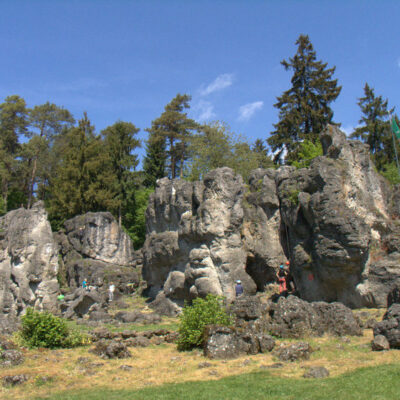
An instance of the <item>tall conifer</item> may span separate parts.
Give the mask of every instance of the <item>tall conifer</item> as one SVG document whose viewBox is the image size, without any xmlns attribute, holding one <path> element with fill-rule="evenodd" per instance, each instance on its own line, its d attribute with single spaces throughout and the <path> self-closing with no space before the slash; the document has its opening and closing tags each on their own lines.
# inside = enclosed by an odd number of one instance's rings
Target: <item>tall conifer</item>
<svg viewBox="0 0 400 400">
<path fill-rule="evenodd" d="M 274 105 L 279 111 L 279 122 L 274 125 L 275 130 L 268 139 L 276 160 L 280 159 L 286 149 L 289 160 L 297 158 L 295 154 L 299 142 L 305 139 L 315 142 L 319 133 L 325 125 L 332 122 L 333 112 L 329 106 L 339 95 L 341 87 L 337 85 L 337 80 L 332 79 L 336 67 L 327 68 L 327 64 L 316 60 L 316 54 L 310 41 L 308 35 L 300 35 L 295 44 L 298 46 L 296 54 L 289 61 L 283 60 L 281 63 L 286 70 L 293 70 L 291 81 L 292 87 L 277 98 L 278 102 Z"/>
<path fill-rule="evenodd" d="M 381 96 L 375 96 L 374 90 L 366 83 L 364 87 L 364 97 L 359 98 L 358 104 L 363 114 L 359 122 L 361 126 L 357 127 L 350 137 L 360 139 L 369 145 L 371 155 L 378 169 L 381 170 L 384 165 L 395 160 L 391 131 L 388 116 L 393 110 L 388 111 L 388 99 L 384 100 Z"/>
</svg>

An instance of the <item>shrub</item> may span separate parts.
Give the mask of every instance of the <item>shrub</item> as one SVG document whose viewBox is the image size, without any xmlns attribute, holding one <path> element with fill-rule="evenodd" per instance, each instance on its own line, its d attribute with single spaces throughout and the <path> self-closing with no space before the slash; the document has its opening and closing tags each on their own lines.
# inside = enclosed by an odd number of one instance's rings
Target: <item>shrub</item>
<svg viewBox="0 0 400 400">
<path fill-rule="evenodd" d="M 215 324 L 227 326 L 231 325 L 233 321 L 230 315 L 228 315 L 223 305 L 223 299 L 219 296 L 209 294 L 205 299 L 199 298 L 193 300 L 192 305 L 185 305 L 181 314 L 178 331 L 179 331 L 178 346 L 178 350 L 189 350 L 195 347 L 201 346 L 203 342 L 203 336 L 205 325 Z"/>
<path fill-rule="evenodd" d="M 72 347 L 84 344 L 85 340 L 83 336 L 78 332 L 69 330 L 64 320 L 55 316 L 48 312 L 39 312 L 35 311 L 31 308 L 27 308 L 26 314 L 21 319 L 22 325 L 20 334 L 26 345 L 31 348 L 38 347 L 51 348 L 68 347 Z"/>
</svg>

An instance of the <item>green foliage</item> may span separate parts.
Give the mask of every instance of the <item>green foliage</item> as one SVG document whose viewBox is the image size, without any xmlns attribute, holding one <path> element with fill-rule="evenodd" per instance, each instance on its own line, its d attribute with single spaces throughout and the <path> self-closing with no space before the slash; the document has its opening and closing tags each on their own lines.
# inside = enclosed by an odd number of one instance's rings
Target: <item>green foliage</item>
<svg viewBox="0 0 400 400">
<path fill-rule="evenodd" d="M 292 159 L 295 159 L 290 163 L 297 168 L 302 168 L 309 167 L 313 159 L 323 154 L 322 145 L 318 139 L 314 144 L 312 141 L 305 139 L 299 146 L 298 150 L 293 154 Z"/>
<path fill-rule="evenodd" d="M 135 207 L 126 214 L 125 219 L 126 219 L 125 226 L 130 237 L 131 237 L 135 249 L 141 248 L 145 240 L 146 229 L 145 220 L 145 214 L 147 207 L 150 194 L 155 190 L 152 188 L 141 188 L 136 191 L 134 195 L 134 199 Z"/>
<path fill-rule="evenodd" d="M 299 199 L 298 201 L 299 190 L 295 189 L 296 190 L 292 190 L 288 195 L 288 198 L 291 204 L 295 206 L 296 205 L 298 205 Z"/>
<path fill-rule="evenodd" d="M 166 160 L 167 156 L 166 151 L 166 141 L 165 137 L 157 134 L 150 129 L 146 131 L 150 132 L 149 138 L 146 144 L 146 155 L 143 162 L 143 169 L 145 177 L 144 182 L 144 186 L 151 188 L 155 188 L 157 179 L 162 178 L 166 176 Z"/>
<path fill-rule="evenodd" d="M 133 171 L 135 170 L 138 164 L 138 155 L 131 153 L 140 146 L 140 141 L 134 137 L 140 130 L 133 124 L 128 122 L 118 121 L 113 125 L 108 127 L 101 132 L 104 139 L 104 143 L 111 161 L 112 172 L 115 176 L 115 202 L 116 210 L 109 210 L 118 215 L 120 224 L 121 224 L 124 215 L 127 211 L 130 205 L 128 194 L 131 188 Z"/>
<path fill-rule="evenodd" d="M 189 103 L 192 98 L 188 95 L 177 94 L 165 107 L 164 111 L 161 116 L 152 122 L 152 127 L 148 130 L 153 136 L 153 138 L 165 138 L 166 154 L 169 160 L 169 172 L 172 179 L 176 178 L 179 175 L 182 179 L 184 170 L 184 164 L 188 156 L 188 143 L 193 132 L 198 128 L 198 124 L 193 120 L 187 117 L 187 113 L 183 111 L 190 108 Z M 157 143 L 162 145 L 162 140 Z"/>
<path fill-rule="evenodd" d="M 7 199 L 7 211 L 9 211 L 20 208 L 22 205 L 26 204 L 27 199 L 26 194 L 17 187 L 14 187 L 9 191 Z"/>
<path fill-rule="evenodd" d="M 359 98 L 358 104 L 363 114 L 359 121 L 360 125 L 351 135 L 351 137 L 360 139 L 369 145 L 371 155 L 378 170 L 382 170 L 384 165 L 391 162 L 395 158 L 390 123 L 386 120 L 389 112 L 394 110 L 388 110 L 388 100 L 383 100 L 382 96 L 375 96 L 374 90 L 366 82 L 364 89 L 364 97 Z M 397 151 L 400 147 L 396 140 Z"/>
<path fill-rule="evenodd" d="M 85 113 L 84 118 L 79 121 L 79 126 L 69 130 L 63 143 L 62 160 L 50 182 L 49 212 L 52 226 L 61 225 L 64 220 L 91 211 L 95 212 L 99 211 L 114 210 L 118 209 L 117 190 L 117 180 L 112 167 L 112 162 L 106 147 L 99 137 L 94 134 L 94 129 Z"/>
<path fill-rule="evenodd" d="M 21 319 L 22 324 L 21 333 L 22 337 L 27 343 L 30 348 L 39 347 L 52 348 L 63 347 L 68 334 L 68 329 L 65 321 L 51 314 L 52 313 L 34 311 L 32 308 L 28 308 L 25 315 Z"/>
<path fill-rule="evenodd" d="M 209 294 L 205 299 L 201 298 L 197 298 L 193 300 L 192 305 L 185 305 L 180 316 L 179 329 L 178 350 L 187 350 L 201 346 L 203 339 L 204 329 L 206 325 L 215 324 L 228 326 L 232 324 L 232 319 L 230 315 L 228 315 L 223 305 L 223 300 L 221 297 Z"/>
<path fill-rule="evenodd" d="M 265 153 L 257 152 L 250 148 L 249 144 L 241 137 L 230 131 L 229 127 L 225 124 L 217 121 L 211 124 L 203 125 L 200 129 L 198 134 L 193 136 L 190 143 L 189 149 L 191 161 L 188 173 L 189 180 L 197 180 L 202 178 L 208 172 L 214 169 L 226 166 L 231 168 L 242 176 L 245 181 L 248 179 L 250 171 L 258 167 L 267 161 L 268 157 Z"/>
<path fill-rule="evenodd" d="M 23 340 L 28 347 L 33 348 L 41 347 L 46 348 L 64 348 L 75 347 L 84 344 L 86 339 L 79 331 L 68 329 L 66 322 L 62 319 L 48 312 L 38 312 L 29 307 L 27 308 L 26 313 L 21 319 L 22 324 L 20 334 Z"/>
<path fill-rule="evenodd" d="M 393 163 L 385 164 L 382 167 L 381 174 L 393 185 L 400 184 L 400 178 L 399 171 L 395 162 L 391 162 Z"/>
<path fill-rule="evenodd" d="M 320 132 L 328 123 L 332 123 L 333 112 L 329 106 L 339 95 L 341 87 L 337 85 L 337 80 L 332 79 L 336 67 L 327 69 L 327 64 L 316 60 L 316 54 L 310 41 L 308 35 L 300 35 L 296 42 L 298 48 L 294 57 L 281 62 L 285 69 L 294 71 L 291 79 L 292 87 L 283 93 L 274 106 L 279 110 L 279 122 L 274 125 L 275 129 L 268 138 L 268 142 L 275 154 L 275 161 L 281 160 L 286 150 L 289 155 L 297 149 L 298 142 L 305 139 L 315 142 Z"/>
<path fill-rule="evenodd" d="M 0 194 L 0 216 L 4 215 L 7 211 L 6 206 L 6 204 L 2 196 Z"/>
</svg>

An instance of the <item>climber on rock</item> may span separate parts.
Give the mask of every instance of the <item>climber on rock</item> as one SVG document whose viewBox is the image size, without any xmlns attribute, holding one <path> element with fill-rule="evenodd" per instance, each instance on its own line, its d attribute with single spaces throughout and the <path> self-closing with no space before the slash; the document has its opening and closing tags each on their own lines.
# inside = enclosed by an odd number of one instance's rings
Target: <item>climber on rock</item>
<svg viewBox="0 0 400 400">
<path fill-rule="evenodd" d="M 291 262 L 287 261 L 285 266 L 286 280 L 286 284 L 288 292 L 288 293 L 293 294 L 294 294 L 296 290 L 295 285 L 294 279 L 290 271 L 290 263 Z"/>
<path fill-rule="evenodd" d="M 283 265 L 280 265 L 279 269 L 276 274 L 279 284 L 279 291 L 280 295 L 284 295 L 287 293 L 286 272 Z"/>
<path fill-rule="evenodd" d="M 236 298 L 242 296 L 244 291 L 240 280 L 237 280 L 236 283 L 235 288 Z"/>
</svg>

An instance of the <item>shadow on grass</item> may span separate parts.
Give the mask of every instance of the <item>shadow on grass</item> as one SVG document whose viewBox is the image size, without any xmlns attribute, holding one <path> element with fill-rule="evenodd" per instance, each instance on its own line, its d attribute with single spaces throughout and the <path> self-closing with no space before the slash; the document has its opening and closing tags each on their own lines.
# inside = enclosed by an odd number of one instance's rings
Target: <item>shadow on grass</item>
<svg viewBox="0 0 400 400">
<path fill-rule="evenodd" d="M 285 379 L 271 376 L 268 372 L 260 372 L 236 376 L 213 381 L 187 382 L 179 384 L 171 384 L 155 387 L 151 387 L 139 390 L 112 390 L 104 388 L 99 388 L 91 390 L 58 393 L 45 397 L 36 398 L 36 400 L 48 399 L 55 400 L 129 400 L 133 399 L 148 400 L 175 400 L 179 399 L 192 400 L 237 400 L 247 399 L 256 400 L 260 399 L 275 400 L 281 399 L 290 400 L 318 400 L 322 399 L 369 400 L 400 399 L 400 365 L 396 364 L 362 369 L 338 377 L 315 380 L 311 379 Z"/>
</svg>

